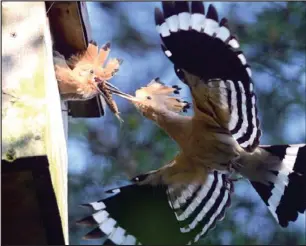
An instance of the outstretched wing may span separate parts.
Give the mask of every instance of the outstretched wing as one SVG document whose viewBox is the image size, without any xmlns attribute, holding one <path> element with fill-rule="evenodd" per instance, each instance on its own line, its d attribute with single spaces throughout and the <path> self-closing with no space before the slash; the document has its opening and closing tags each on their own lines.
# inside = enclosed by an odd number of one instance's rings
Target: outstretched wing
<svg viewBox="0 0 306 246">
<path fill-rule="evenodd" d="M 261 133 L 259 126 L 259 121 L 257 115 L 256 98 L 251 77 L 251 70 L 242 52 L 239 48 L 239 44 L 237 40 L 231 33 L 228 27 L 228 21 L 224 17 L 219 23 L 217 12 L 213 5 L 209 5 L 206 17 L 204 6 L 201 2 L 191 2 L 191 9 L 188 2 L 179 1 L 181 2 L 162 2 L 163 12 L 158 9 L 155 10 L 155 17 L 157 28 L 163 42 L 162 49 L 166 55 L 174 65 L 175 72 L 180 79 L 190 87 L 193 98 L 195 110 L 195 117 L 213 117 L 221 126 L 226 125 L 226 127 L 241 146 L 248 151 L 252 151 L 258 146 Z"/>
<path fill-rule="evenodd" d="M 206 183 L 202 185 L 195 184 L 176 186 L 171 186 L 163 185 L 153 186 L 148 184 L 142 185 L 136 184 L 151 174 L 145 174 L 134 178 L 132 184 L 120 187 L 107 191 L 106 194 L 113 194 L 113 196 L 86 205 L 96 210 L 93 214 L 79 221 L 82 224 L 98 226 L 97 228 L 88 233 L 85 237 L 87 239 L 107 238 L 103 245 L 135 245 L 140 244 L 157 245 L 192 244 L 214 227 L 216 223 L 224 217 L 226 209 L 230 206 L 231 201 L 230 196 L 233 184 L 227 181 L 225 175 L 215 171 L 209 175 Z"/>
</svg>

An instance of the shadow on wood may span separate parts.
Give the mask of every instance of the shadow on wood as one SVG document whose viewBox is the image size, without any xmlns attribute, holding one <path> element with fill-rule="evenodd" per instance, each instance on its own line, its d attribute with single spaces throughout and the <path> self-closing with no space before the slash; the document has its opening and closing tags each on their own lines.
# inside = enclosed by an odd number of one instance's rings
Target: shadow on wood
<svg viewBox="0 0 306 246">
<path fill-rule="evenodd" d="M 1 232 L 3 245 L 19 245 L 23 244 L 28 245 L 53 244 L 64 245 L 64 238 L 62 230 L 61 220 L 51 179 L 48 161 L 46 156 L 37 156 L 35 157 L 21 158 L 13 162 L 2 161 L 1 166 L 2 172 L 1 176 L 2 182 L 2 190 L 1 195 L 2 205 L 2 227 Z"/>
<path fill-rule="evenodd" d="M 91 38 L 91 30 L 86 6 L 86 2 L 46 2 L 46 8 L 49 9 L 48 15 L 50 22 L 50 27 L 54 44 L 54 49 L 58 51 L 67 58 L 78 51 L 86 49 Z M 70 116 L 79 118 L 82 117 L 90 118 L 103 116 L 104 112 L 101 100 L 99 96 L 86 101 L 72 101 L 68 102 L 68 113 Z"/>
</svg>

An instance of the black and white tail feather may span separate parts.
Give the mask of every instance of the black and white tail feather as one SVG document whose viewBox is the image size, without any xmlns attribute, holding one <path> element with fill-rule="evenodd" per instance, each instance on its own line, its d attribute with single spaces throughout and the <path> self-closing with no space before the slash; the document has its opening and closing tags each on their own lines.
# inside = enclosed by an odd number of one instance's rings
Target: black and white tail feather
<svg viewBox="0 0 306 246">
<path fill-rule="evenodd" d="M 231 200 L 230 196 L 233 189 L 233 183 L 228 180 L 225 174 L 215 171 L 209 175 L 205 185 L 193 184 L 188 185 L 166 186 L 160 185 L 156 186 L 146 185 L 137 185 L 150 174 L 141 175 L 132 180 L 132 184 L 107 191 L 106 192 L 114 195 L 105 199 L 84 205 L 92 208 L 95 212 L 90 216 L 78 221 L 78 223 L 99 226 L 87 234 L 84 239 L 95 239 L 105 237 L 104 245 L 114 244 L 119 245 L 156 244 L 154 245 L 192 244 L 198 241 L 199 238 L 215 227 L 216 222 L 223 219 L 227 208 L 230 206 Z"/>
<path fill-rule="evenodd" d="M 287 227 L 290 221 L 296 221 L 298 217 L 299 213 L 305 213 L 306 207 L 306 144 L 296 144 L 294 145 L 285 145 L 263 146 L 259 146 L 274 157 L 277 157 L 278 161 L 274 163 L 270 158 L 266 158 L 267 162 L 262 164 L 267 167 L 267 174 L 270 174 L 269 183 L 265 184 L 251 180 L 252 185 L 268 207 L 269 210 L 277 221 L 282 227 Z"/>
<path fill-rule="evenodd" d="M 240 46 L 237 38 L 232 35 L 229 29 L 227 19 L 224 18 L 219 22 L 218 14 L 213 5 L 209 5 L 206 16 L 203 2 L 193 1 L 189 7 L 188 2 L 182 1 L 178 2 L 162 2 L 163 12 L 156 8 L 155 13 L 156 28 L 160 35 L 163 42 L 162 48 L 167 57 L 173 62 L 176 74 L 184 83 L 188 84 L 188 79 L 185 72 L 198 77 L 205 83 L 209 83 L 210 80 L 214 80 L 214 86 L 218 80 L 219 82 L 220 93 L 225 95 L 230 113 L 230 117 L 229 130 L 238 143 L 247 151 L 253 151 L 258 145 L 261 132 L 257 115 L 256 100 L 256 96 L 253 90 L 253 86 L 251 70 L 242 51 L 239 48 Z"/>
</svg>

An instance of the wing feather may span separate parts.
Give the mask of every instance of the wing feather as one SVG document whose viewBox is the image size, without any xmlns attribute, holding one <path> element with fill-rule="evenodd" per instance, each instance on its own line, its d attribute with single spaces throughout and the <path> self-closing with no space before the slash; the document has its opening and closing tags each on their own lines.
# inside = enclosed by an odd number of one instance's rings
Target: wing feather
<svg viewBox="0 0 306 246">
<path fill-rule="evenodd" d="M 253 89 L 254 88 L 251 76 L 251 70 L 243 53 L 239 48 L 240 46 L 237 38 L 232 35 L 229 29 L 227 19 L 224 18 L 218 23 L 218 14 L 215 8 L 210 4 L 206 16 L 203 4 L 198 2 L 192 2 L 190 9 L 187 3 L 176 2 L 174 3 L 163 3 L 163 12 L 155 9 L 156 27 L 163 41 L 162 48 L 165 54 L 174 65 L 175 71 L 179 78 L 190 87 L 193 99 L 197 108 L 195 117 L 207 116 L 208 113 L 221 119 L 216 119 L 222 126 L 225 124 L 227 128 L 240 145 L 247 151 L 252 151 L 258 146 L 261 133 L 256 105 L 256 96 Z M 214 84 L 214 88 L 208 85 L 212 80 Z M 210 105 L 211 98 L 216 105 Z M 212 112 L 212 110 L 222 110 L 219 112 Z M 223 117 L 225 113 L 228 117 Z"/>
</svg>

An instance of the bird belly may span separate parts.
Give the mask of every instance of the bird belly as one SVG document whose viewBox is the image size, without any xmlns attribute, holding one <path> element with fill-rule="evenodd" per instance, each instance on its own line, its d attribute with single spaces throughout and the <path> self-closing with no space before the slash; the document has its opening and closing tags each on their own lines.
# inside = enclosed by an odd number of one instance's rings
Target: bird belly
<svg viewBox="0 0 306 246">
<path fill-rule="evenodd" d="M 202 134 L 201 133 L 195 134 L 187 142 L 183 151 L 186 156 L 194 163 L 197 165 L 205 166 L 211 170 L 217 169 L 222 171 L 225 170 L 229 170 L 233 162 L 239 158 L 240 148 L 239 146 L 231 136 L 223 134 L 207 134 L 207 132 Z"/>
</svg>

